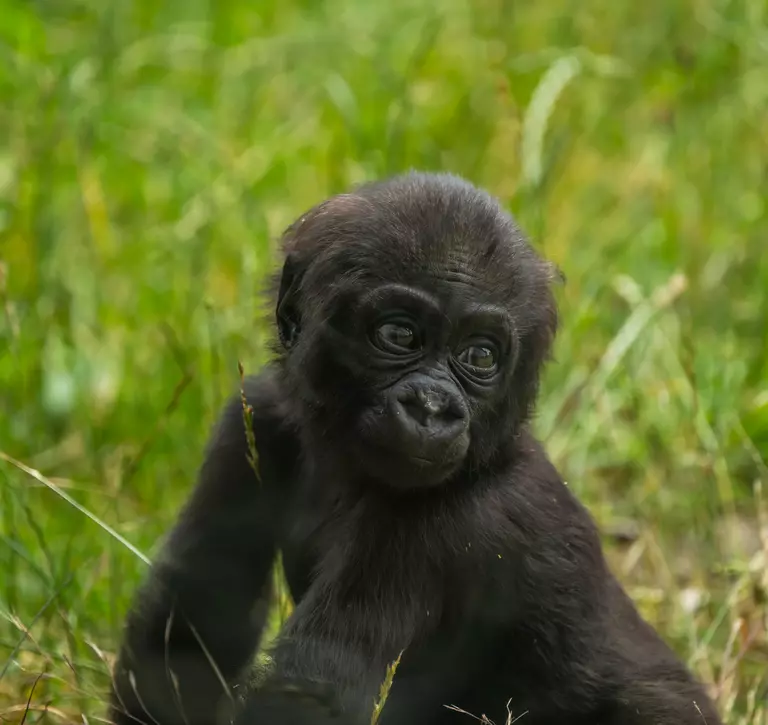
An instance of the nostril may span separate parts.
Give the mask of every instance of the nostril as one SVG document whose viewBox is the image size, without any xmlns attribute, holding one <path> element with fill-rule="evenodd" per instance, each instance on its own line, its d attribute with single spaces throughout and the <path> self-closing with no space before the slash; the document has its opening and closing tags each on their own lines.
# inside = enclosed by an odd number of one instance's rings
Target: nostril
<svg viewBox="0 0 768 725">
<path fill-rule="evenodd" d="M 408 416 L 416 421 L 422 426 L 427 425 L 430 415 L 419 400 L 413 395 L 409 395 L 407 396 L 398 396 L 399 402 L 402 408 Z"/>
</svg>

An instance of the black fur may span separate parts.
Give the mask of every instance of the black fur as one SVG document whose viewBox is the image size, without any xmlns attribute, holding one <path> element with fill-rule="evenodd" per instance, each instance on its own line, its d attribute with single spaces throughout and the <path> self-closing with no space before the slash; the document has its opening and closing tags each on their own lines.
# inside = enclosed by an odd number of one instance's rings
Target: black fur
<svg viewBox="0 0 768 725">
<path fill-rule="evenodd" d="M 233 702 L 238 725 L 367 724 L 388 664 L 405 651 L 380 721 L 384 725 L 450 725 L 473 720 L 448 705 L 504 725 L 510 712 L 526 725 L 719 725 L 721 721 L 703 689 L 639 614 L 605 564 L 594 522 L 564 483 L 529 429 L 541 368 L 548 356 L 558 321 L 550 288 L 557 271 L 534 253 L 511 217 L 487 194 L 449 175 L 409 174 L 335 197 L 308 212 L 285 233 L 286 264 L 275 286 L 279 344 L 275 363 L 247 384 L 246 397 L 253 407 L 260 482 L 249 467 L 240 399 L 233 397 L 212 437 L 197 487 L 155 564 L 128 619 L 125 640 L 115 672 L 112 718 L 116 723 L 205 724 L 228 721 Z M 258 685 L 239 696 L 264 624 L 272 563 L 279 548 L 296 605 Z M 495 353 L 498 366 L 492 373 L 468 372 L 460 353 L 489 324 L 495 332 L 471 354 Z M 379 315 L 392 308 L 417 322 L 394 329 L 394 341 L 419 339 L 412 352 L 379 341 Z M 467 317 L 480 305 L 484 317 Z"/>
</svg>

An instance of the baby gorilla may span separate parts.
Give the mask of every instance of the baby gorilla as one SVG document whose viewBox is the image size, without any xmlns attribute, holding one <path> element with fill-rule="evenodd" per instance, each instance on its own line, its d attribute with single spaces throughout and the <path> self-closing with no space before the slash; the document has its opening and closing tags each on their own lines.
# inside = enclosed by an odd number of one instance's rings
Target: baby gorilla
<svg viewBox="0 0 768 725">
<path fill-rule="evenodd" d="M 195 491 L 169 536 L 131 612 L 115 675 L 111 716 L 114 723 L 205 724 L 235 720 L 240 725 L 367 724 L 388 664 L 404 653 L 379 722 L 385 725 L 455 725 L 483 715 L 502 725 L 510 712 L 528 725 L 713 725 L 721 722 L 704 690 L 639 614 L 606 565 L 592 519 L 567 488 L 529 429 L 542 366 L 549 354 L 558 319 L 551 291 L 555 270 L 532 250 L 514 220 L 488 195 L 454 176 L 412 173 L 334 197 L 306 213 L 284 234 L 285 263 L 276 284 L 277 360 L 245 386 L 258 456 L 258 479 L 251 467 L 241 399 L 234 396 L 211 439 Z M 242 687 L 264 626 L 273 562 L 279 549 L 296 607 L 278 639 L 255 687 Z"/>
</svg>

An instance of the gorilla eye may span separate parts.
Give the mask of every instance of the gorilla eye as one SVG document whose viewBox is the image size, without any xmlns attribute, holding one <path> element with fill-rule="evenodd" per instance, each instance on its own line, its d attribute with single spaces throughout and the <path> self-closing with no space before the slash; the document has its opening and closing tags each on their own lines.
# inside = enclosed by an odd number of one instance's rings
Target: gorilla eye
<svg viewBox="0 0 768 725">
<path fill-rule="evenodd" d="M 400 322 L 386 322 L 378 327 L 375 332 L 375 342 L 378 347 L 384 351 L 403 354 L 417 350 L 420 346 L 420 341 L 417 333 L 414 327 L 408 323 Z"/>
<path fill-rule="evenodd" d="M 477 374 L 486 376 L 495 372 L 497 367 L 497 357 L 493 348 L 488 346 L 480 345 L 472 345 L 461 351 L 457 357 L 458 361 L 472 372 Z"/>
</svg>

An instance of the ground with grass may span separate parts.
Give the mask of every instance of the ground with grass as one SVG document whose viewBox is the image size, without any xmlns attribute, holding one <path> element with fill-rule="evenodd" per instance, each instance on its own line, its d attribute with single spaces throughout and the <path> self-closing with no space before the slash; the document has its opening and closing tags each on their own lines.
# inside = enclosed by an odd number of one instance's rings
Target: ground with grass
<svg viewBox="0 0 768 725">
<path fill-rule="evenodd" d="M 710 683 L 729 724 L 768 724 L 768 490 L 768 334 L 768 11 L 764 0 L 646 0 L 640 3 L 552 0 L 524 4 L 492 0 L 397 0 L 380 4 L 352 0 L 214 1 L 77 0 L 67 3 L 0 1 L 0 721 L 96 722 L 123 614 L 150 555 L 192 484 L 205 438 L 223 400 L 238 384 L 237 360 L 253 372 L 266 356 L 261 283 L 276 262 L 275 241 L 283 227 L 306 207 L 352 183 L 413 167 L 455 171 L 488 188 L 508 204 L 540 249 L 559 264 L 568 280 L 559 293 L 564 326 L 547 377 L 536 427 L 571 486 L 586 501 L 604 531 L 613 566 L 649 618 L 700 676 Z M 275 625 L 290 603 L 277 601 Z"/>
</svg>

